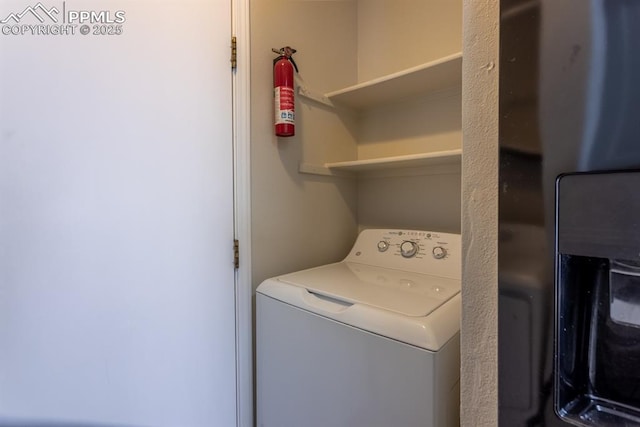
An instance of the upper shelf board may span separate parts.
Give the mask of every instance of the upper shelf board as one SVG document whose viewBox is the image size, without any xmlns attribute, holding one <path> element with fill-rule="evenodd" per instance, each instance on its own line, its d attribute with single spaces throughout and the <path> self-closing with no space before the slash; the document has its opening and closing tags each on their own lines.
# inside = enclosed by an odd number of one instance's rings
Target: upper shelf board
<svg viewBox="0 0 640 427">
<path fill-rule="evenodd" d="M 336 104 L 358 109 L 372 108 L 397 101 L 420 94 L 425 94 L 461 85 L 462 67 L 462 53 L 455 54 L 393 74 L 389 75 L 326 94 L 326 97 Z"/>
</svg>

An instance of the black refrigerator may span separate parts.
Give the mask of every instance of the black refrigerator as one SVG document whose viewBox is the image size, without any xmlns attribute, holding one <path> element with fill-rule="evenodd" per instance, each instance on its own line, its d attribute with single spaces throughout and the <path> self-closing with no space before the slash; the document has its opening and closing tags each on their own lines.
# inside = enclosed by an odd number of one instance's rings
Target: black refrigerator
<svg viewBox="0 0 640 427">
<path fill-rule="evenodd" d="M 499 239 L 498 250 L 499 292 L 499 427 L 540 426 L 640 426 L 640 171 L 640 0 L 500 0 L 500 104 Z"/>
</svg>

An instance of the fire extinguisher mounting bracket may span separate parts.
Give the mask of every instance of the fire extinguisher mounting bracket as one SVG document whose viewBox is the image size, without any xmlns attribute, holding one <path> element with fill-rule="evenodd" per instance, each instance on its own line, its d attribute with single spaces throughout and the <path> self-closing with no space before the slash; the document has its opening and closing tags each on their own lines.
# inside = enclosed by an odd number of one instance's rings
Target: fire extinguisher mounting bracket
<svg viewBox="0 0 640 427">
<path fill-rule="evenodd" d="M 332 103 L 330 99 L 323 94 L 319 94 L 308 88 L 306 84 L 300 75 L 298 74 L 294 75 L 294 79 L 297 84 L 297 93 L 302 96 L 306 98 L 332 108 L 335 108 L 334 104 Z"/>
</svg>

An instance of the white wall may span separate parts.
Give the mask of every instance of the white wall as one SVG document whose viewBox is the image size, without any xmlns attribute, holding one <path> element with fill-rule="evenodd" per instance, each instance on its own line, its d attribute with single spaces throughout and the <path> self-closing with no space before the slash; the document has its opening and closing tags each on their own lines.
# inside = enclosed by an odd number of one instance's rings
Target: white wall
<svg viewBox="0 0 640 427">
<path fill-rule="evenodd" d="M 176 425 L 203 426 L 236 424 L 235 290 L 233 269 L 230 263 L 233 227 L 231 75 L 228 63 L 231 1 L 190 0 L 155 2 L 66 2 L 69 7 L 114 11 L 126 6 L 122 35 L 28 35 L 0 35 L 0 425 L 84 425 Z M 36 3 L 1 1 L 2 17 Z M 39 23 L 34 16 L 25 16 L 20 25 Z M 61 8 L 62 2 L 44 2 Z"/>
<path fill-rule="evenodd" d="M 338 260 L 346 254 L 355 239 L 357 231 L 356 206 L 356 181 L 347 179 L 298 174 L 298 162 L 312 162 L 327 158 L 355 157 L 355 145 L 351 130 L 345 122 L 326 107 L 298 96 L 296 100 L 297 135 L 291 138 L 276 138 L 273 133 L 273 111 L 272 60 L 275 56 L 270 49 L 290 45 L 298 50 L 295 58 L 300 70 L 300 74 L 308 88 L 320 94 L 353 84 L 356 79 L 356 37 L 357 9 L 355 1 L 262 0 L 251 3 L 251 88 L 252 260 L 252 279 L 255 286 L 268 277 Z"/>
<path fill-rule="evenodd" d="M 462 194 L 463 279 L 462 286 L 463 312 L 461 332 L 461 426 L 498 426 L 497 337 L 497 313 L 498 307 L 497 264 L 498 160 L 498 52 L 499 2 L 491 0 L 464 0 L 463 120 L 464 143 Z"/>
</svg>

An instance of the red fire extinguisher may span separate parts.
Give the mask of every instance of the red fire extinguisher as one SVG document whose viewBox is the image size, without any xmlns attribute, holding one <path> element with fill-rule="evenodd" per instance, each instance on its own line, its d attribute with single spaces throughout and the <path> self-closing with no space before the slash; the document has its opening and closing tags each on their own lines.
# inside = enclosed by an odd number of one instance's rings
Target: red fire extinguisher
<svg viewBox="0 0 640 427">
<path fill-rule="evenodd" d="M 279 55 L 274 61 L 274 96 L 275 118 L 275 132 L 276 136 L 285 137 L 295 136 L 294 77 L 293 73 L 294 67 L 297 74 L 298 69 L 292 57 L 296 50 L 288 46 L 280 49 L 273 49 L 271 50 Z"/>
</svg>

